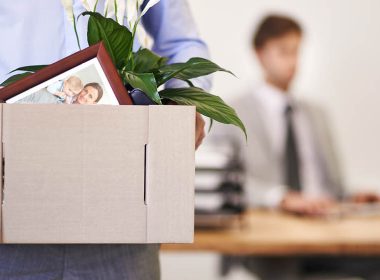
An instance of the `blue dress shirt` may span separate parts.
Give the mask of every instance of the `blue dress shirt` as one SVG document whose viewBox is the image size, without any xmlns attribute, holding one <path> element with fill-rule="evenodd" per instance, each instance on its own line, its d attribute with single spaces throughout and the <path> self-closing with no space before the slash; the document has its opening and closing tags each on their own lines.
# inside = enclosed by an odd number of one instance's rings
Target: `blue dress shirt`
<svg viewBox="0 0 380 280">
<path fill-rule="evenodd" d="M 0 45 L 0 82 L 4 81 L 8 77 L 7 73 L 14 69 L 23 66 L 41 64 L 50 64 L 79 50 L 73 26 L 69 21 L 64 8 L 60 0 L 0 0 L 0 37 L 2 41 Z M 143 17 L 144 27 L 154 40 L 153 51 L 162 56 L 169 57 L 169 63 L 183 62 L 192 57 L 201 57 L 208 58 L 207 46 L 199 37 L 186 0 L 162 0 Z M 81 48 L 87 47 L 87 25 L 88 17 L 80 17 L 77 24 Z M 195 84 L 206 89 L 211 88 L 211 81 L 208 77 L 195 80 Z M 85 10 L 80 0 L 73 0 L 74 14 L 77 16 Z M 98 11 L 104 11 L 104 0 L 99 0 Z M 179 86 L 179 81 L 171 81 L 170 86 Z M 135 48 L 139 47 L 137 42 Z"/>
</svg>

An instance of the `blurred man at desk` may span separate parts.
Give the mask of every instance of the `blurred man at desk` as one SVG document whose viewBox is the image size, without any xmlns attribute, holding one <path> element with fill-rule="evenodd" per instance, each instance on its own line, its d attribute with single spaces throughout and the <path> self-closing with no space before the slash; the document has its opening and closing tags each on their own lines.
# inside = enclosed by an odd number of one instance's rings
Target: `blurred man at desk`
<svg viewBox="0 0 380 280">
<path fill-rule="evenodd" d="M 265 18 L 259 26 L 252 40 L 252 45 L 263 70 L 265 81 L 259 86 L 250 90 L 235 102 L 234 106 L 245 123 L 247 128 L 249 137 L 247 146 L 241 140 L 233 139 L 240 151 L 247 175 L 246 182 L 248 199 L 251 206 L 276 208 L 295 213 L 316 215 L 321 214 L 338 200 L 346 196 L 343 192 L 341 176 L 329 130 L 322 110 L 314 105 L 299 101 L 292 97 L 290 86 L 296 74 L 302 37 L 302 27 L 295 21 L 286 17 L 273 15 Z M 370 194 L 357 194 L 354 199 L 369 200 L 376 200 L 377 196 Z"/>
<path fill-rule="evenodd" d="M 343 198 L 351 198 L 356 201 L 366 202 L 379 200 L 376 194 L 363 194 L 349 195 L 344 193 L 341 175 L 329 129 L 322 110 L 316 106 L 295 99 L 291 93 L 291 84 L 296 74 L 303 32 L 301 26 L 293 19 L 281 16 L 273 15 L 265 18 L 259 26 L 252 39 L 252 46 L 262 68 L 265 80 L 262 84 L 254 89 L 250 89 L 232 104 L 246 125 L 248 133 L 248 144 L 236 134 L 229 135 L 245 168 L 247 201 L 251 207 L 275 208 L 292 213 L 307 215 L 322 215 Z M 246 260 L 247 266 L 264 279 L 297 279 L 293 273 L 305 268 L 317 271 L 327 266 L 325 260 L 314 259 L 300 263 L 301 260 L 282 258 L 255 258 Z M 360 265 L 355 271 L 367 270 L 368 266 L 375 263 L 363 259 L 359 262 L 332 262 L 336 267 L 330 268 L 334 271 L 347 271 Z"/>
</svg>

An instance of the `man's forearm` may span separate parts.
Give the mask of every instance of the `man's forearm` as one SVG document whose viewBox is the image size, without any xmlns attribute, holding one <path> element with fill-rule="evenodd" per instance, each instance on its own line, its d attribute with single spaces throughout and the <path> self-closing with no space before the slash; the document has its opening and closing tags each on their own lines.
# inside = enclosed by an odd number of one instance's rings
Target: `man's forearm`
<svg viewBox="0 0 380 280">
<path fill-rule="evenodd" d="M 153 50 L 158 54 L 169 58 L 169 63 L 173 63 L 184 62 L 188 60 L 192 57 L 196 57 L 209 58 L 209 52 L 207 46 L 204 41 L 200 39 L 196 25 L 192 17 L 189 5 L 186 0 L 161 0 L 161 2 L 151 9 L 143 20 L 144 25 L 148 33 L 153 37 L 154 41 Z M 211 76 L 193 80 L 194 85 L 209 90 L 211 87 Z M 166 87 L 179 87 L 186 86 L 185 82 L 173 80 L 167 83 Z"/>
</svg>

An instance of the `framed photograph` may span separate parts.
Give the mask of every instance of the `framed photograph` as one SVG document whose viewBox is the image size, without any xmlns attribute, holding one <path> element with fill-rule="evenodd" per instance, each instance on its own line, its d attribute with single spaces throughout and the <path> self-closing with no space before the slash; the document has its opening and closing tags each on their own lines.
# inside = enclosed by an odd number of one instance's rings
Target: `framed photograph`
<svg viewBox="0 0 380 280">
<path fill-rule="evenodd" d="M 99 43 L 76 53 L 46 67 L 37 72 L 26 77 L 0 90 L 0 101 L 4 103 L 43 104 L 71 104 L 94 105 L 98 104 L 111 105 L 131 105 L 133 104 L 124 85 L 115 68 L 103 44 Z"/>
</svg>

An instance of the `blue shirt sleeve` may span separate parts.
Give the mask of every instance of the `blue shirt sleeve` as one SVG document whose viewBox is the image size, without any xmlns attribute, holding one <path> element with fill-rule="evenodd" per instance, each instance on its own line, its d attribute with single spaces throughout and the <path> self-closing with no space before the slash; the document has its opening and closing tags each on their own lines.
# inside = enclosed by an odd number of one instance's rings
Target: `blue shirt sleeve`
<svg viewBox="0 0 380 280">
<path fill-rule="evenodd" d="M 170 63 L 184 62 L 193 57 L 209 58 L 209 52 L 206 44 L 200 38 L 195 24 L 191 14 L 190 8 L 186 0 L 161 0 L 158 4 L 153 7 L 143 18 L 144 27 L 148 33 L 154 40 L 153 51 L 162 56 L 168 57 Z M 192 80 L 195 86 L 201 87 L 206 90 L 210 90 L 211 86 L 211 76 L 207 76 Z M 184 82 L 176 80 L 172 80 L 167 83 L 166 87 L 181 87 L 186 86 Z"/>
<path fill-rule="evenodd" d="M 74 31 L 59 0 L 52 1 L 40 0 L 27 1 L 23 0 L 0 0 L 0 23 L 9 27 L 0 28 L 0 38 L 11 38 L 0 45 L 0 82 L 4 81 L 9 75 L 7 73 L 15 68 L 27 65 L 50 64 L 79 50 Z M 193 57 L 209 58 L 208 48 L 200 38 L 186 0 L 162 0 L 143 17 L 143 23 L 146 30 L 154 40 L 153 50 L 160 55 L 169 57 L 169 63 L 184 62 Z M 79 17 L 77 28 L 82 48 L 87 46 L 86 37 L 88 17 Z M 202 77 L 193 81 L 195 85 L 207 90 L 211 89 L 211 77 Z M 84 9 L 80 1 L 73 1 L 76 18 Z M 170 87 L 184 86 L 183 82 L 172 80 L 165 86 Z M 105 0 L 99 0 L 99 12 L 102 5 Z"/>
</svg>

